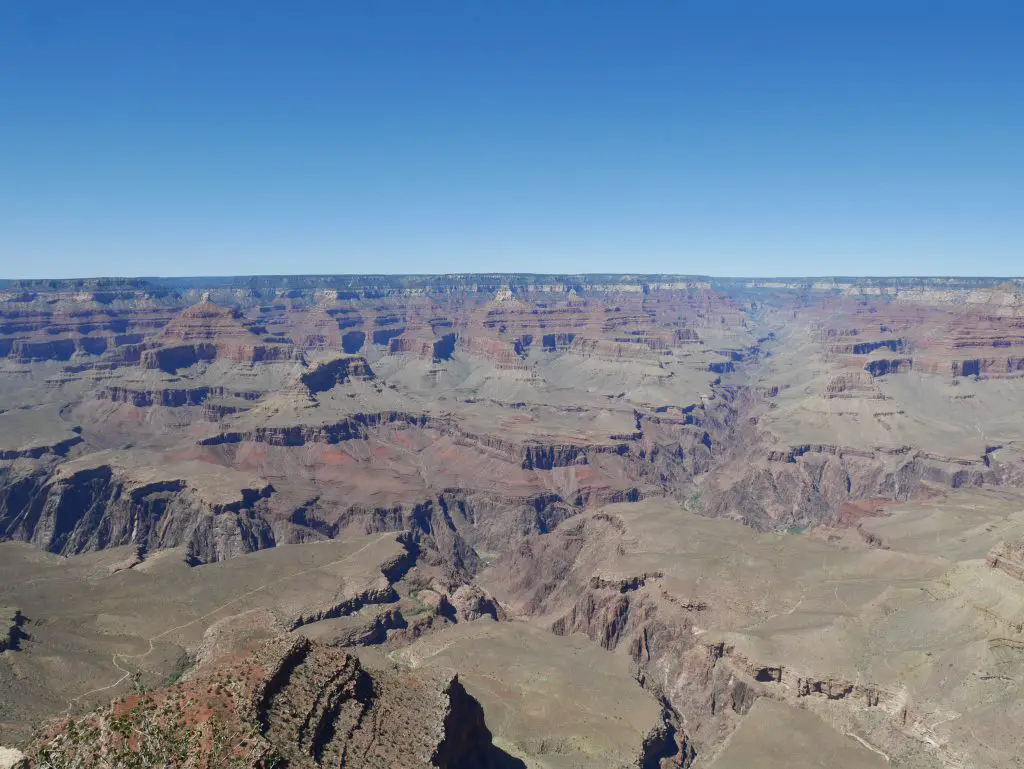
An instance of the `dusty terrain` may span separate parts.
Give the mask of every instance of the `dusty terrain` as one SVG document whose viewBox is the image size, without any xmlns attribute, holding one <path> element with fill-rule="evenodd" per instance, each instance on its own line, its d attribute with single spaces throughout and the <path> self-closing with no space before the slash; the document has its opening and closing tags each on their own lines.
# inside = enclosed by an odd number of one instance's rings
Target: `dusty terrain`
<svg viewBox="0 0 1024 769">
<path fill-rule="evenodd" d="M 214 745 L 239 766 L 329 765 L 350 745 L 372 766 L 789 766 L 1021 767 L 1024 664 L 1024 285 L 981 279 L 728 280 L 673 276 L 477 276 L 325 277 L 19 282 L 0 285 L 0 608 L 0 740 L 36 761 L 60 747 L 65 763 L 78 757 L 60 735 L 71 731 L 114 756 L 126 722 L 162 751 L 185 733 L 210 766 Z M 267 649 L 300 649 L 327 678 L 290 670 L 298 702 L 285 717 L 257 695 L 276 677 Z M 210 697 L 202 720 L 176 725 L 153 715 L 165 702 Z M 436 712 L 443 700 L 474 726 L 456 734 Z M 419 737 L 404 750 L 391 728 L 397 713 Z M 356 707 L 360 727 L 341 726 Z"/>
</svg>

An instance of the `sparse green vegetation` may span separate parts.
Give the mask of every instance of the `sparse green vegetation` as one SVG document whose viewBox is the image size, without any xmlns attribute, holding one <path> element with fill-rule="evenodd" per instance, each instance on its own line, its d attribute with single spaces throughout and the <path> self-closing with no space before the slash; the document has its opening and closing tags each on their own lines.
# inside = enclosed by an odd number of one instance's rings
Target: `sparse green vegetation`
<svg viewBox="0 0 1024 769">
<path fill-rule="evenodd" d="M 187 767 L 197 769 L 244 769 L 253 765 L 254 759 L 262 759 L 264 767 L 276 767 L 281 765 L 279 757 L 265 755 L 266 743 L 260 740 L 256 726 L 229 721 L 217 713 L 213 713 L 203 722 L 190 725 L 186 722 L 190 715 L 187 710 L 180 709 L 164 718 L 147 717 L 146 709 L 135 708 L 122 715 L 114 715 L 113 709 L 82 722 L 69 722 L 63 733 L 57 735 L 37 749 L 34 758 L 39 766 L 55 769 L 98 769 L 110 767 L 121 769 L 151 769 L 155 767 Z"/>
<path fill-rule="evenodd" d="M 182 652 L 177 659 L 173 668 L 166 681 L 166 685 L 171 686 L 178 683 L 193 664 L 191 659 L 186 652 Z"/>
<path fill-rule="evenodd" d="M 421 616 L 425 614 L 436 614 L 436 608 L 420 600 L 419 596 L 425 588 L 417 587 L 410 591 L 409 598 L 415 602 L 415 606 L 407 610 L 404 610 L 403 613 L 406 618 Z"/>
</svg>

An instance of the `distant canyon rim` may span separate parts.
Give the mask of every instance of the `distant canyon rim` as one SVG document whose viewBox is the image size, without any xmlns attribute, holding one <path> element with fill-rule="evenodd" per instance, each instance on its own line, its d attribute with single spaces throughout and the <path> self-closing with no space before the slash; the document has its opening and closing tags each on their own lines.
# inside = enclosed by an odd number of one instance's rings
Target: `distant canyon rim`
<svg viewBox="0 0 1024 769">
<path fill-rule="evenodd" d="M 750 278 L 667 275 L 511 275 L 303 276 L 0 281 L 0 608 L 0 750 L 0 767 L 184 766 L 293 767 L 828 767 L 1021 768 L 1024 756 L 1024 278 Z"/>
</svg>

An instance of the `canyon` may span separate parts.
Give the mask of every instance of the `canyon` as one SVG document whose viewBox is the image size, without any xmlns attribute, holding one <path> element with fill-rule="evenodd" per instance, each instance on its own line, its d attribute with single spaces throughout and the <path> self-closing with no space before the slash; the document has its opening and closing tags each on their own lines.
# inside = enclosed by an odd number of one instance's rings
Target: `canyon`
<svg viewBox="0 0 1024 769">
<path fill-rule="evenodd" d="M 443 276 L 283 276 L 0 281 L 0 607 L 0 743 L 22 753 L 27 766 L 124 765 L 140 750 L 164 762 L 183 749 L 201 766 L 675 767 L 806 766 L 1020 767 L 1024 742 L 1024 280 L 973 278 L 725 279 L 693 275 L 447 275 Z"/>
</svg>

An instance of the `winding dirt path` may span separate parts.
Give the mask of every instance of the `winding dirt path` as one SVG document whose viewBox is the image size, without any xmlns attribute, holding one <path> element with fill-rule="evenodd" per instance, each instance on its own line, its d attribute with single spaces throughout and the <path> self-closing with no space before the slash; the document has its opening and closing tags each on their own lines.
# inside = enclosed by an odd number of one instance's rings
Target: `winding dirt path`
<svg viewBox="0 0 1024 769">
<path fill-rule="evenodd" d="M 114 653 L 111 660 L 112 666 L 124 674 L 118 680 L 109 685 L 89 690 L 69 700 L 65 715 L 69 715 L 75 704 L 88 696 L 113 689 L 119 686 L 131 677 L 132 673 L 119 664 L 119 658 L 125 660 L 133 659 L 141 661 L 150 655 L 155 649 L 154 643 L 168 635 L 207 619 L 228 607 L 276 584 L 322 569 L 343 563 L 355 557 L 382 540 L 395 534 L 388 533 L 368 542 L 355 551 L 339 559 L 300 570 L 269 581 L 238 595 L 206 613 L 187 622 L 165 630 L 147 639 L 148 651 L 137 654 Z"/>
</svg>

